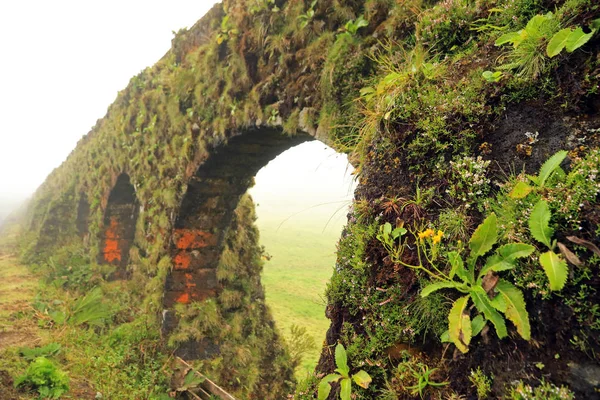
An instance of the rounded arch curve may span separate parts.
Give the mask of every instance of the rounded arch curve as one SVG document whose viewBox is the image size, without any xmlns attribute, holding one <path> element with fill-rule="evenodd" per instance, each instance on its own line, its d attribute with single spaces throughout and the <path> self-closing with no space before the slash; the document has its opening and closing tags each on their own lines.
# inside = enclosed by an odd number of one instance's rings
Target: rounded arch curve
<svg viewBox="0 0 600 400">
<path fill-rule="evenodd" d="M 273 128 L 261 128 L 246 131 L 213 150 L 210 156 L 198 169 L 189 182 L 173 229 L 171 252 L 173 267 L 167 278 L 165 286 L 164 303 L 165 308 L 170 309 L 177 303 L 187 304 L 192 301 L 200 301 L 216 296 L 221 289 L 216 274 L 216 269 L 223 247 L 223 239 L 232 220 L 233 214 L 241 198 L 253 184 L 255 174 L 270 161 L 289 148 L 315 138 L 303 132 L 293 136 L 285 135 L 282 130 Z"/>
<path fill-rule="evenodd" d="M 103 221 L 104 229 L 101 233 L 101 251 L 98 262 L 102 264 L 114 265 L 118 268 L 112 278 L 122 278 L 126 277 L 126 269 L 129 259 L 129 250 L 134 239 L 135 231 L 139 208 L 134 186 L 131 184 L 129 175 L 122 173 L 118 177 L 114 186 L 109 196 Z"/>
</svg>

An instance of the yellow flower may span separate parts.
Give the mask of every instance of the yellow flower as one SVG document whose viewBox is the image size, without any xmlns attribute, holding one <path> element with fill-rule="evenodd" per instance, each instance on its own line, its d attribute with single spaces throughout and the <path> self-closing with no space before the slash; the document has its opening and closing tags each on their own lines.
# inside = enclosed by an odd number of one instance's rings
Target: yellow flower
<svg viewBox="0 0 600 400">
<path fill-rule="evenodd" d="M 433 236 L 434 235 L 434 231 L 431 229 L 429 228 L 424 231 L 418 234 L 419 238 L 422 239 Z"/>
<path fill-rule="evenodd" d="M 437 235 L 437 236 L 442 237 L 444 236 L 444 233 L 440 230 L 438 230 Z"/>
<path fill-rule="evenodd" d="M 442 236 L 440 235 L 435 235 L 432 240 L 434 245 L 435 244 L 440 243 L 441 241 Z"/>
</svg>

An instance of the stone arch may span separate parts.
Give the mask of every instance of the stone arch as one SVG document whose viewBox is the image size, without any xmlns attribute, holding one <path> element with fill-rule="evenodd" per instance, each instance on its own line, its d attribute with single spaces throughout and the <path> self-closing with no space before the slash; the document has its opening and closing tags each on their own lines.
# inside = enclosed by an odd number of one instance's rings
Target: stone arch
<svg viewBox="0 0 600 400">
<path fill-rule="evenodd" d="M 104 217 L 104 229 L 101 234 L 101 250 L 99 263 L 113 265 L 118 268 L 113 278 L 124 278 L 126 275 L 126 269 L 129 259 L 129 250 L 134 239 L 135 234 L 135 230 L 139 209 L 138 203 L 134 188 L 130 181 L 130 177 L 123 172 L 118 178 L 109 196 Z"/>
<path fill-rule="evenodd" d="M 171 253 L 173 267 L 167 278 L 165 286 L 164 305 L 166 309 L 170 309 L 177 303 L 185 304 L 194 301 L 200 301 L 216 296 L 221 289 L 215 272 L 223 247 L 223 240 L 239 201 L 253 183 L 255 174 L 270 161 L 286 150 L 314 138 L 306 133 L 300 133 L 294 136 L 285 135 L 281 130 L 272 128 L 260 128 L 242 133 L 215 149 L 190 180 L 175 223 L 172 238 Z"/>
</svg>

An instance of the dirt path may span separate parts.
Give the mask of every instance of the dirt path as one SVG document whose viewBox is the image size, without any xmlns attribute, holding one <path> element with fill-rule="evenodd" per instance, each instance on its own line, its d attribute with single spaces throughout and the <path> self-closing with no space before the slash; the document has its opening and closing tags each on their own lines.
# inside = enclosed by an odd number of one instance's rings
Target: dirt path
<svg viewBox="0 0 600 400">
<path fill-rule="evenodd" d="M 38 283 L 38 278 L 29 272 L 27 268 L 19 263 L 12 247 L 5 242 L 0 245 L 0 360 L 11 356 L 7 353 L 14 352 L 14 348 L 25 346 L 32 347 L 40 343 L 41 339 L 38 334 L 38 328 L 35 322 L 31 317 L 31 301 L 33 300 Z M 17 393 L 13 388 L 9 371 L 3 370 L 3 363 L 0 363 L 0 399 L 19 399 L 30 398 Z"/>
<path fill-rule="evenodd" d="M 37 285 L 37 278 L 28 271 L 26 267 L 22 266 L 13 254 L 0 253 L 0 353 L 8 347 L 17 346 L 28 346 L 35 345 L 39 340 L 37 333 L 37 326 L 31 318 L 22 318 L 26 313 L 31 310 L 31 304 Z"/>
</svg>

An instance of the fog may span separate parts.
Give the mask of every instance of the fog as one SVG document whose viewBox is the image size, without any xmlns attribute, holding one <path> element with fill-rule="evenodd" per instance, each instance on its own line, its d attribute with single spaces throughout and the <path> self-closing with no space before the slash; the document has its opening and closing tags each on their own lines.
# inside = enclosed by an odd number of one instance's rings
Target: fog
<svg viewBox="0 0 600 400">
<path fill-rule="evenodd" d="M 65 159 L 78 142 L 105 113 L 119 91 L 125 88 L 130 78 L 160 59 L 170 48 L 173 31 L 192 26 L 216 1 L 186 0 L 158 1 L 154 0 L 114 0 L 92 1 L 58 0 L 35 0 L 31 1 L 0 1 L 0 51 L 2 55 L 0 68 L 0 218 L 15 207 L 15 202 L 28 196 L 44 181 L 45 177 Z"/>
</svg>

